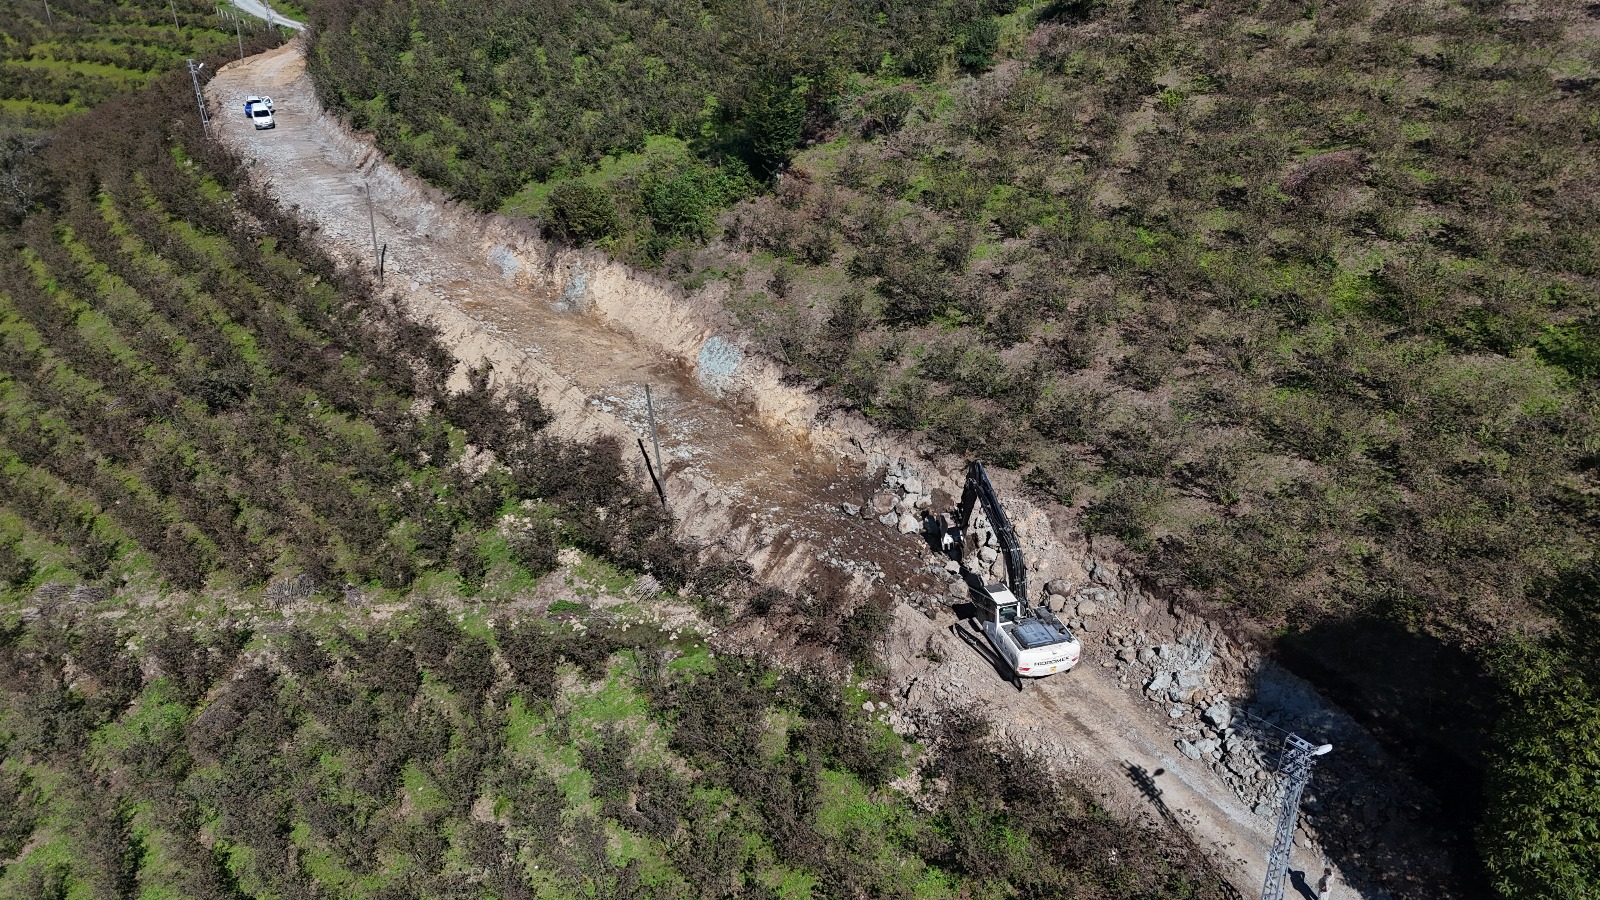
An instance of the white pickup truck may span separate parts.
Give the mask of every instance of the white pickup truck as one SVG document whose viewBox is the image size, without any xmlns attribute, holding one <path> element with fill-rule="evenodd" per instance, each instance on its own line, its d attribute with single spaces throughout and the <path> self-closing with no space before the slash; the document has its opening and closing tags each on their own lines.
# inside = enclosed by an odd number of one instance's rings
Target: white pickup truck
<svg viewBox="0 0 1600 900">
<path fill-rule="evenodd" d="M 273 113 L 273 103 L 271 97 L 262 97 L 252 96 L 247 98 L 244 104 L 245 115 L 253 122 L 254 127 L 258 130 L 275 128 L 275 121 Z"/>
</svg>

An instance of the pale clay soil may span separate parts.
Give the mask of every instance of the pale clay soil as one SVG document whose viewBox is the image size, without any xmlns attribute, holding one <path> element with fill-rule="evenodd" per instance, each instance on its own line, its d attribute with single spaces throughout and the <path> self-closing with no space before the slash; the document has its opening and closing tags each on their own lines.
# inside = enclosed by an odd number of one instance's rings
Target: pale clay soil
<svg viewBox="0 0 1600 900">
<path fill-rule="evenodd" d="M 668 475 L 666 488 L 683 539 L 720 548 L 749 562 L 762 582 L 790 588 L 825 568 L 843 573 L 859 587 L 882 585 L 898 600 L 889 644 L 891 716 L 910 732 L 954 705 L 977 703 L 997 725 L 1002 738 L 1046 755 L 1056 767 L 1089 785 L 1120 815 L 1176 823 L 1215 858 L 1245 897 L 1259 894 L 1274 824 L 1223 779 L 1222 759 L 1190 759 L 1177 750 L 1175 726 L 1198 728 L 1195 710 L 1169 718 L 1176 705 L 1146 701 L 1140 673 L 1119 647 L 1205 646 L 1199 697 L 1256 695 L 1270 673 L 1284 724 L 1335 744 L 1359 765 L 1366 802 L 1396 806 L 1373 817 L 1371 857 L 1389 840 L 1416 846 L 1415 877 L 1447 867 L 1437 846 L 1408 827 L 1399 802 L 1421 796 L 1349 718 L 1215 626 L 1148 595 L 1110 559 L 1102 559 L 1066 516 L 1026 501 L 1003 473 L 995 479 L 1025 541 L 1035 586 L 1055 578 L 1096 594 L 1103 611 L 1082 622 L 1083 662 L 1074 672 L 1030 683 L 1021 694 L 948 629 L 957 618 L 944 602 L 948 580 L 918 536 L 842 510 L 845 504 L 864 504 L 880 489 L 886 464 L 905 462 L 932 490 L 958 494 L 961 462 L 848 415 L 827 414 L 819 397 L 783 381 L 776 367 L 747 349 L 711 296 L 693 296 L 592 253 L 547 246 L 528 224 L 472 212 L 390 164 L 366 141 L 320 110 L 297 42 L 224 67 L 207 87 L 220 137 L 242 155 L 277 200 L 318 226 L 325 247 L 349 265 L 373 266 L 366 189 L 370 185 L 378 243 L 387 245 L 385 285 L 417 316 L 439 324 L 446 344 L 463 363 L 493 362 L 498 383 L 513 379 L 536 386 L 564 436 L 617 438 L 644 478 L 636 441 L 647 434 L 642 385 L 651 385 Z M 1315 836 L 1316 815 L 1306 814 L 1292 865 L 1314 883 L 1324 858 Z M 278 128 L 257 133 L 241 113 L 243 98 L 254 93 L 274 97 Z M 717 636 L 785 652 L 786 636 L 756 623 Z M 1336 870 L 1373 876 L 1358 847 L 1328 849 Z M 1376 886 L 1358 890 L 1340 880 L 1335 898 L 1390 895 Z M 1153 791 L 1137 788 L 1129 767 L 1153 773 Z M 1393 896 L 1413 894 L 1390 877 Z"/>
</svg>

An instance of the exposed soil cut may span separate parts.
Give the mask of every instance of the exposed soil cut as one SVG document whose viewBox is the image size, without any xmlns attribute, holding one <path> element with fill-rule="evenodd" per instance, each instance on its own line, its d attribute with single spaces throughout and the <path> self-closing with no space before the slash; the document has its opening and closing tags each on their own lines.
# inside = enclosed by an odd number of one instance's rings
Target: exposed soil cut
<svg viewBox="0 0 1600 900">
<path fill-rule="evenodd" d="M 595 254 L 549 247 L 526 223 L 472 213 L 392 165 L 318 106 L 297 43 L 224 67 L 208 88 L 221 138 L 237 148 L 281 202 L 318 226 L 329 250 L 353 266 L 373 266 L 374 242 L 385 247 L 386 283 L 419 318 L 433 319 L 462 363 L 492 362 L 498 377 L 534 384 L 556 417 L 554 428 L 573 438 L 615 437 L 644 469 L 636 444 L 650 444 L 643 387 L 650 384 L 666 467 L 666 491 L 685 539 L 721 548 L 749 563 L 764 583 L 790 587 L 826 568 L 864 587 L 877 584 L 898 601 L 888 649 L 897 719 L 907 731 L 957 705 L 978 704 L 1008 739 L 1041 753 L 1098 791 L 1112 809 L 1171 822 L 1211 852 L 1245 896 L 1258 893 L 1272 836 L 1271 774 L 1250 737 L 1282 725 L 1339 746 L 1302 822 L 1318 826 L 1320 804 L 1358 801 L 1374 811 L 1357 836 L 1335 840 L 1330 863 L 1364 885 L 1364 895 L 1447 896 L 1452 875 L 1435 838 L 1420 823 L 1433 801 L 1398 774 L 1368 735 L 1299 680 L 1275 669 L 1216 627 L 1152 597 L 1109 559 L 1100 558 L 1064 514 L 1028 503 L 1008 478 L 995 479 L 1025 544 L 1033 579 L 1083 634 L 1085 659 L 1076 671 L 1015 689 L 952 631 L 955 578 L 914 532 L 918 503 L 958 494 L 961 463 L 845 415 L 827 415 L 823 403 L 747 348 L 710 296 L 692 297 Z M 244 97 L 273 95 L 278 127 L 257 133 L 241 115 Z M 1292 865 L 1314 882 L 1325 858 L 1307 831 Z M 782 644 L 758 624 L 718 638 Z M 1273 715 L 1270 725 L 1248 725 L 1245 709 Z M 1336 898 L 1358 895 L 1342 882 Z"/>
</svg>

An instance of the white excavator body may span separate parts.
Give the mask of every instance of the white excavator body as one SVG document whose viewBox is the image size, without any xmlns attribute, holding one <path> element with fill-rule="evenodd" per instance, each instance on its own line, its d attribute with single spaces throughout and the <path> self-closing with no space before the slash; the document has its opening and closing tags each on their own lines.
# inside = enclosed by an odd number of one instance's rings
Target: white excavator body
<svg viewBox="0 0 1600 900">
<path fill-rule="evenodd" d="M 980 612 L 982 629 L 990 642 L 1018 676 L 1036 678 L 1067 671 L 1078 664 L 1082 650 L 1081 643 L 1054 614 L 1043 608 L 1025 608 L 1019 599 L 1004 585 L 990 584 L 984 588 L 991 602 Z"/>
</svg>

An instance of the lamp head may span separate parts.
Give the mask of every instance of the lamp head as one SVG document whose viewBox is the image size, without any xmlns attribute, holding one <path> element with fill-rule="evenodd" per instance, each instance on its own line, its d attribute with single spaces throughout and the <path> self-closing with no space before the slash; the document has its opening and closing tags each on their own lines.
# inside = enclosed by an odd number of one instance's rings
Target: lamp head
<svg viewBox="0 0 1600 900">
<path fill-rule="evenodd" d="M 1332 751 L 1333 747 L 1331 744 L 1324 744 L 1310 751 L 1312 756 L 1319 756 L 1324 755 Z"/>
</svg>

